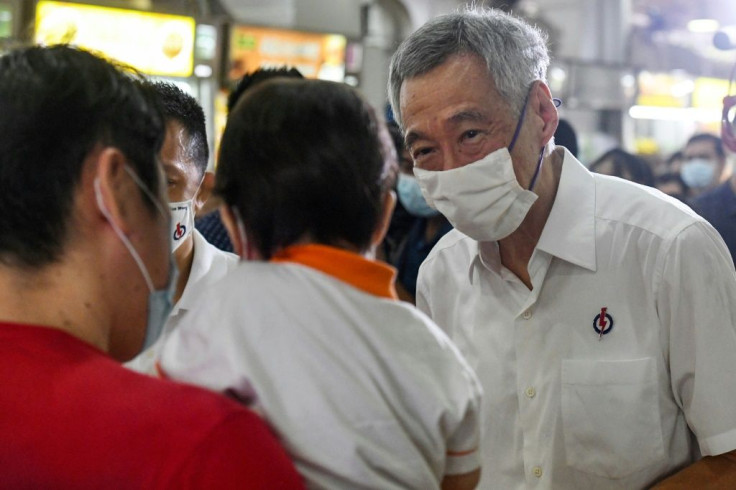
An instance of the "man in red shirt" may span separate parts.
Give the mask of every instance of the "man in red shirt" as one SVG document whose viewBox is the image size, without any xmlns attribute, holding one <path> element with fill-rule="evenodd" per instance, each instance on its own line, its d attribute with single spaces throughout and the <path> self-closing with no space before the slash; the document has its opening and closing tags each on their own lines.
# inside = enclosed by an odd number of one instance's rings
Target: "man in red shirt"
<svg viewBox="0 0 736 490">
<path fill-rule="evenodd" d="M 163 120 L 153 95 L 137 76 L 84 51 L 61 46 L 48 48 L 30 47 L 0 57 L 0 302 L 0 435 L 0 488 L 302 488 L 301 480 L 278 442 L 257 416 L 225 398 L 199 389 L 147 377 L 123 368 L 119 362 L 128 360 L 154 341 L 169 311 L 174 270 L 169 261 L 168 219 L 162 173 L 156 159 L 164 136 Z"/>
</svg>

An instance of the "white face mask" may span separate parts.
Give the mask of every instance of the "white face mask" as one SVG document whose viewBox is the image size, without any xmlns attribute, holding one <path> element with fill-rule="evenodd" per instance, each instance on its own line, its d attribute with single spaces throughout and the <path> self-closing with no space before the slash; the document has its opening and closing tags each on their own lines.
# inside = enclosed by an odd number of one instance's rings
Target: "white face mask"
<svg viewBox="0 0 736 490">
<path fill-rule="evenodd" d="M 171 248 L 172 252 L 176 251 L 181 244 L 191 235 L 194 227 L 194 210 L 193 199 L 179 202 L 170 202 L 169 207 L 172 219 L 170 236 Z"/>
<path fill-rule="evenodd" d="M 422 193 L 429 204 L 441 212 L 456 229 L 478 241 L 495 241 L 505 238 L 518 228 L 538 196 L 531 191 L 525 190 L 519 185 L 514 172 L 510 154 L 508 148 L 502 148 L 489 154 L 480 160 L 455 169 L 440 171 L 430 171 L 415 167 L 414 172 L 422 189 Z"/>
<path fill-rule="evenodd" d="M 203 182 L 201 182 L 193 195 L 192 199 L 178 202 L 170 202 L 169 207 L 171 215 L 171 228 L 170 235 L 171 249 L 172 253 L 177 250 L 180 245 L 191 235 L 194 229 L 194 220 L 195 216 L 194 205 L 194 200 Z"/>
</svg>

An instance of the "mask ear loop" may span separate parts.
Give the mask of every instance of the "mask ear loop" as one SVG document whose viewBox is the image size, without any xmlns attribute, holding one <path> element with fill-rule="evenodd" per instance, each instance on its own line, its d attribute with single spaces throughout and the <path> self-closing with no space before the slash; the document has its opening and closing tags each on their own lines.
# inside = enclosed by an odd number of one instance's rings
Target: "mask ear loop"
<svg viewBox="0 0 736 490">
<path fill-rule="evenodd" d="M 544 152 L 544 146 L 540 152 L 540 153 L 535 172 L 531 180 L 528 190 L 533 190 L 542 167 Z M 553 98 L 552 100 L 556 108 L 562 104 L 562 100 L 558 98 Z"/>
<path fill-rule="evenodd" d="M 143 276 L 150 293 L 155 290 L 153 282 L 140 256 L 135 249 L 132 244 L 119 227 L 114 222 L 107 208 L 106 207 L 101 195 L 99 179 L 95 177 L 94 185 L 96 200 L 99 210 L 103 214 L 114 231 L 126 247 L 138 266 Z"/>
</svg>

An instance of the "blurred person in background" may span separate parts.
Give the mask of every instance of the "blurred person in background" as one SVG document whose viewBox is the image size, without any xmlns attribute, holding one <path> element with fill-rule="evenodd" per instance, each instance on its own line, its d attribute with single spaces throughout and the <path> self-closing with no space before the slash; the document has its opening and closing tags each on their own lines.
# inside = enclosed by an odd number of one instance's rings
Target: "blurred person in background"
<svg viewBox="0 0 736 490">
<path fill-rule="evenodd" d="M 664 174 L 671 173 L 675 174 L 680 175 L 682 165 L 685 160 L 683 152 L 680 149 L 672 154 L 662 162 L 662 164 L 658 165 L 655 173 L 660 174 Z"/>
<path fill-rule="evenodd" d="M 608 151 L 590 164 L 589 169 L 591 172 L 618 177 L 640 184 L 648 186 L 654 186 L 654 178 L 652 170 L 648 163 L 644 160 L 619 148 L 615 148 Z"/>
<path fill-rule="evenodd" d="M 682 151 L 684 160 L 680 169 L 680 174 L 683 180 L 690 188 L 691 198 L 695 199 L 701 194 L 713 189 L 726 178 L 726 157 L 721 138 L 715 135 L 707 133 L 699 133 L 692 136 L 688 141 Z"/>
<path fill-rule="evenodd" d="M 126 366 L 146 374 L 155 374 L 154 362 L 164 341 L 176 327 L 186 313 L 209 287 L 237 265 L 238 259 L 237 255 L 223 251 L 209 243 L 194 226 L 194 217 L 208 199 L 214 175 L 206 171 L 209 156 L 204 112 L 196 100 L 171 83 L 157 82 L 151 85 L 159 99 L 163 112 L 166 129 L 166 134 L 159 156 L 164 172 L 168 197 L 168 207 L 172 217 L 170 235 L 171 249 L 178 271 L 173 300 L 174 305 L 159 339 Z"/>
<path fill-rule="evenodd" d="M 555 129 L 554 139 L 555 145 L 564 147 L 568 149 L 572 155 L 578 158 L 578 143 L 576 133 L 571 124 L 566 119 L 560 119 L 556 131 Z"/>
<path fill-rule="evenodd" d="M 233 247 L 222 221 L 218 208 L 220 204 L 217 196 L 210 196 L 207 208 L 215 210 L 197 218 L 195 225 L 206 240 L 223 251 L 233 252 Z M 282 67 L 278 68 L 260 68 L 244 75 L 238 82 L 228 97 L 227 110 L 229 114 L 245 92 L 262 82 L 274 78 L 288 78 L 303 79 L 302 74 L 295 68 Z"/>
<path fill-rule="evenodd" d="M 416 304 L 451 336 L 476 372 L 484 388 L 482 489 L 648 488 L 658 483 L 663 488 L 736 488 L 736 381 L 736 271 L 719 233 L 692 210 L 650 189 L 621 179 L 589 172 L 570 152 L 551 144 L 558 120 L 557 106 L 545 81 L 549 58 L 544 34 L 524 21 L 494 9 L 472 8 L 433 19 L 406 38 L 393 56 L 389 72 L 389 92 L 396 119 L 403 130 L 425 198 L 448 218 L 455 228 L 439 241 L 420 268 Z"/>
<path fill-rule="evenodd" d="M 23 48 L 0 56 L 0 271 L 0 378 L 3 382 L 0 397 L 0 488 L 79 489 L 86 488 L 147 489 L 181 488 L 220 489 L 303 488 L 299 475 L 260 417 L 218 394 L 138 374 L 120 365 L 154 342 L 171 306 L 175 271 L 170 252 L 170 213 L 166 210 L 164 180 L 157 158 L 166 131 L 155 95 L 142 78 L 89 53 L 64 46 Z"/>
<path fill-rule="evenodd" d="M 664 173 L 656 176 L 654 186 L 662 192 L 675 198 L 686 204 L 689 202 L 689 189 L 682 179 L 679 173 L 669 172 L 671 173 Z"/>
<path fill-rule="evenodd" d="M 714 188 L 695 197 L 691 202 L 693 209 L 710 222 L 722 236 L 733 258 L 736 262 L 736 173 L 728 179 Z M 700 135 L 696 141 L 690 146 L 692 154 L 699 155 L 704 160 L 717 160 L 719 153 L 723 153 L 721 158 L 725 162 L 725 155 L 724 146 L 729 145 L 731 151 L 736 152 L 736 141 L 732 134 L 733 127 L 726 118 L 725 113 L 722 129 L 723 139 L 710 135 Z M 736 100 L 732 97 L 727 97 L 724 102 Z"/>
<path fill-rule="evenodd" d="M 161 371 L 171 378 L 202 385 L 254 405 L 276 430 L 310 487 L 332 489 L 364 488 L 473 489 L 479 477 L 478 416 L 481 392 L 475 375 L 443 332 L 411 305 L 397 300 L 393 287 L 394 269 L 370 258 L 383 239 L 395 202 L 396 154 L 386 130 L 371 107 L 350 86 L 325 81 L 273 79 L 247 91 L 230 114 L 222 142 L 215 189 L 224 202 L 220 211 L 237 253 L 243 259 L 172 335 L 162 351 Z M 216 325 L 216 335 L 210 335 L 208 322 Z"/>
</svg>

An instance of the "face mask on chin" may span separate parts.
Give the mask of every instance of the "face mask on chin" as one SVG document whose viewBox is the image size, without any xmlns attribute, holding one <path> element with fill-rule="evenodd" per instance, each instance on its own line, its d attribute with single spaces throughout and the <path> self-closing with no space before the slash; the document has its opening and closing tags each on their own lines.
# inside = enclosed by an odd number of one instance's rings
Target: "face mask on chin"
<svg viewBox="0 0 736 490">
<path fill-rule="evenodd" d="M 454 169 L 442 171 L 430 171 L 415 167 L 414 173 L 418 180 L 427 203 L 441 212 L 456 229 L 478 241 L 496 241 L 507 237 L 519 227 L 538 196 L 531 191 L 541 170 L 544 148 L 540 152 L 539 159 L 528 190 L 524 190 L 519 184 L 516 178 L 510 153 L 515 145 L 523 122 L 528 99 L 528 94 L 512 139 L 508 147 L 499 149 L 474 162 Z"/>
<path fill-rule="evenodd" d="M 98 208 L 108 221 L 113 230 L 131 255 L 143 276 L 149 291 L 147 306 L 147 319 L 145 336 L 141 352 L 153 345 L 160 336 L 164 326 L 173 307 L 173 298 L 176 286 L 176 280 L 178 272 L 172 255 L 169 253 L 169 265 L 167 283 L 162 289 L 156 289 L 149 273 L 142 259 L 130 241 L 114 222 L 102 199 L 99 185 L 99 180 L 95 180 L 94 186 Z M 147 189 L 136 174 L 126 166 L 125 170 L 149 198 L 155 203 L 159 211 L 165 216 L 165 212 L 154 195 Z"/>
</svg>

